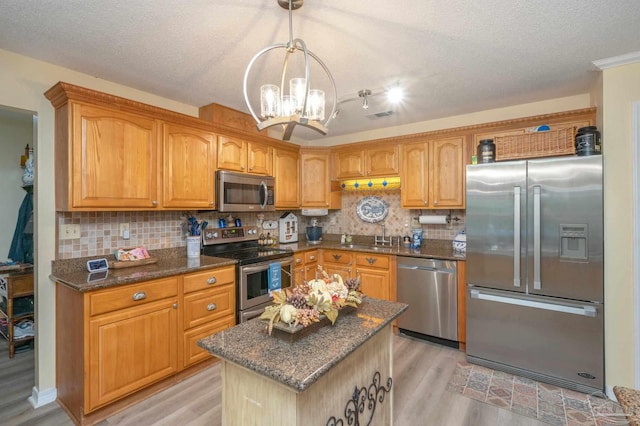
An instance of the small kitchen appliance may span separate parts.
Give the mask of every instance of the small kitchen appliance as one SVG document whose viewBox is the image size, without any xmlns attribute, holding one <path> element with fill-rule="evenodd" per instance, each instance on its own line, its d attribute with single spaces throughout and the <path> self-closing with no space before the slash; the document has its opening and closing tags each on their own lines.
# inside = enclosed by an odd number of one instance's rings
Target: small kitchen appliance
<svg viewBox="0 0 640 426">
<path fill-rule="evenodd" d="M 279 222 L 279 243 L 284 244 L 298 242 L 298 220 L 297 216 L 290 212 L 287 212 L 280 217 Z"/>
<path fill-rule="evenodd" d="M 311 226 L 306 226 L 306 236 L 308 244 L 320 244 L 322 237 L 322 227 L 318 226 L 318 222 L 315 218 L 311 220 Z"/>
</svg>

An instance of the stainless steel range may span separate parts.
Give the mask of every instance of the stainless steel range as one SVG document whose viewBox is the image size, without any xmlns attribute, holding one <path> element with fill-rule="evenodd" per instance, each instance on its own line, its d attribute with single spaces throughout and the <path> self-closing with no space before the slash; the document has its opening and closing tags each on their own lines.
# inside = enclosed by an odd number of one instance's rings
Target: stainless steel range
<svg viewBox="0 0 640 426">
<path fill-rule="evenodd" d="M 273 267 L 280 268 L 280 279 L 282 288 L 291 286 L 291 279 L 293 260 L 293 252 L 288 250 L 258 246 L 258 227 L 235 227 L 233 228 L 220 228 L 208 230 L 203 237 L 203 255 L 234 259 L 238 261 L 238 265 L 236 269 L 236 310 L 238 323 L 257 317 L 263 312 L 265 307 L 270 305 L 273 299 L 269 292 L 269 270 Z"/>
</svg>

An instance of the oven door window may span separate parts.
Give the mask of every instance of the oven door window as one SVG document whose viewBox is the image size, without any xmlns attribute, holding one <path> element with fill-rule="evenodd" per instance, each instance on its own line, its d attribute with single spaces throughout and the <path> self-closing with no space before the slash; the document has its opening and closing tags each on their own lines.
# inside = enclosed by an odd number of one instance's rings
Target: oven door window
<svg viewBox="0 0 640 426">
<path fill-rule="evenodd" d="M 268 292 L 268 264 L 257 268 L 252 265 L 249 265 L 243 269 L 241 282 L 244 287 L 244 292 L 241 292 L 241 302 L 242 308 L 246 308 L 266 302 L 272 299 Z M 291 286 L 291 265 L 282 265 L 281 284 L 283 288 Z"/>
</svg>

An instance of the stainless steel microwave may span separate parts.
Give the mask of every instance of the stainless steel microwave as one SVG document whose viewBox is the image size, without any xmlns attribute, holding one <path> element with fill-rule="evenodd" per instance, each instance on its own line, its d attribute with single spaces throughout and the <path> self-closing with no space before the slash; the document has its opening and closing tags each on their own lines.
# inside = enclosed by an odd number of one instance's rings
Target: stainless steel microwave
<svg viewBox="0 0 640 426">
<path fill-rule="evenodd" d="M 219 170 L 216 173 L 216 185 L 217 203 L 218 211 L 223 212 L 246 212 L 275 211 L 274 177 L 268 176 L 251 175 L 247 174 Z"/>
</svg>

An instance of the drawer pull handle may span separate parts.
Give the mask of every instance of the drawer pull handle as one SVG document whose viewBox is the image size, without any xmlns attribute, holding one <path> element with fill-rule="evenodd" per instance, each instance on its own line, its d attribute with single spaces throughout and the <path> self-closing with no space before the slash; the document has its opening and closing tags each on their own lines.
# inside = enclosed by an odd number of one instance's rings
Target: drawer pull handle
<svg viewBox="0 0 640 426">
<path fill-rule="evenodd" d="M 145 292 L 143 291 L 139 292 L 134 293 L 132 299 L 135 301 L 146 299 L 147 296 Z"/>
<path fill-rule="evenodd" d="M 311 261 L 314 261 L 315 260 L 315 256 L 313 255 L 309 257 L 310 262 Z"/>
<path fill-rule="evenodd" d="M 377 260 L 377 258 L 366 258 L 366 261 L 371 265 L 373 265 Z"/>
<path fill-rule="evenodd" d="M 217 307 L 218 306 L 214 303 L 211 303 L 207 305 L 207 311 L 212 311 L 216 309 Z"/>
<path fill-rule="evenodd" d="M 340 259 L 343 256 L 339 254 L 334 254 L 333 257 L 336 261 Z"/>
<path fill-rule="evenodd" d="M 302 263 L 302 260 L 298 258 L 299 259 L 294 260 L 296 261 L 296 264 L 298 264 Z"/>
<path fill-rule="evenodd" d="M 214 277 L 211 277 L 207 279 L 207 284 L 210 284 L 211 285 L 216 283 L 217 281 L 218 280 Z"/>
</svg>

